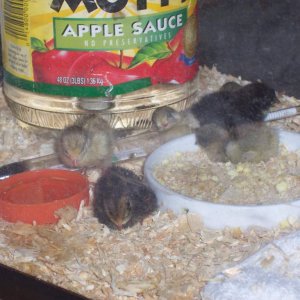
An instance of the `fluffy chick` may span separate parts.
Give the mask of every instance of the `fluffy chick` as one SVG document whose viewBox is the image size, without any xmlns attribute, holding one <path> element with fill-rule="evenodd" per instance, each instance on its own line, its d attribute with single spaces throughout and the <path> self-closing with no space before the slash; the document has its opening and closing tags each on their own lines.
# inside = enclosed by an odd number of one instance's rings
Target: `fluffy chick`
<svg viewBox="0 0 300 300">
<path fill-rule="evenodd" d="M 174 109 L 170 107 L 166 106 L 165 107 L 161 107 L 155 110 L 152 116 L 152 122 L 155 130 L 159 130 L 159 136 L 160 142 L 164 143 L 176 138 L 192 133 L 193 131 L 191 122 L 186 122 L 185 117 L 185 112 L 178 112 Z"/>
<path fill-rule="evenodd" d="M 122 167 L 112 166 L 106 170 L 103 176 L 99 178 L 95 186 L 94 193 L 94 213 L 100 222 L 111 228 L 120 230 L 132 226 L 138 222 L 142 222 L 142 220 L 158 208 L 157 200 L 155 195 L 142 181 L 135 173 Z"/>
<path fill-rule="evenodd" d="M 107 122 L 99 116 L 95 115 L 91 115 L 80 120 L 74 125 L 68 127 L 63 130 L 57 140 L 56 145 L 56 151 L 61 162 L 69 167 L 87 168 L 89 167 L 100 166 L 104 168 L 108 167 L 112 162 L 113 148 L 113 137 L 112 130 Z"/>
<path fill-rule="evenodd" d="M 218 162 L 227 162 L 228 158 L 225 151 L 229 138 L 229 134 L 227 130 L 215 124 L 211 123 L 212 124 L 206 124 L 202 126 L 197 130 L 195 131 L 196 139 L 196 143 L 201 146 L 201 147 L 206 153 L 208 157 L 211 161 Z"/>
<path fill-rule="evenodd" d="M 181 120 L 181 116 L 180 115 L 176 110 L 172 108 L 167 106 L 157 108 L 153 113 L 152 116 L 152 121 L 153 125 L 156 129 L 160 131 L 169 129 L 174 126 Z"/>
<path fill-rule="evenodd" d="M 273 128 L 267 126 L 263 124 L 249 124 L 240 126 L 239 131 L 239 137 L 236 139 L 228 142 L 225 147 L 225 153 L 228 158 L 232 163 L 247 162 L 254 163 L 258 163 L 262 161 L 266 162 L 272 157 L 278 156 L 279 150 L 279 136 L 277 130 Z"/>
<path fill-rule="evenodd" d="M 236 164 L 240 162 L 244 162 L 257 163 L 262 161 L 266 162 L 272 157 L 277 156 L 279 151 L 279 136 L 277 130 L 262 123 L 253 123 L 249 124 L 243 124 L 236 127 L 235 136 L 231 137 L 229 132 L 215 124 L 209 124 L 203 125 L 200 129 L 196 131 L 196 138 L 198 143 L 205 152 L 211 161 L 220 162 L 225 162 L 230 161 Z"/>
</svg>

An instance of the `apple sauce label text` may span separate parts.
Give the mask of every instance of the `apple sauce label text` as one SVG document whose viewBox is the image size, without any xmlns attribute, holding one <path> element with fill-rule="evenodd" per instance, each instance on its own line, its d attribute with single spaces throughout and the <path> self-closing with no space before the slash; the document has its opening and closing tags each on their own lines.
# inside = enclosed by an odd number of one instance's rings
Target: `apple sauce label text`
<svg viewBox="0 0 300 300">
<path fill-rule="evenodd" d="M 54 41 L 56 49 L 65 50 L 120 50 L 131 49 L 133 45 L 139 49 L 151 41 L 168 41 L 173 38 L 176 34 L 185 24 L 187 20 L 187 11 L 185 7 L 168 13 L 153 14 L 142 16 L 137 16 L 122 18 L 97 18 L 89 19 L 67 18 L 54 18 Z"/>
</svg>

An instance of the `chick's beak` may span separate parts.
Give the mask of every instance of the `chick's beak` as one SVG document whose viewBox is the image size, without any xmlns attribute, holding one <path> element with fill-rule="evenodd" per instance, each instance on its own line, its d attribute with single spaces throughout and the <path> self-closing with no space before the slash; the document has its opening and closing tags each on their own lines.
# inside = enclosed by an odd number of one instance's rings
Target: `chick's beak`
<svg viewBox="0 0 300 300">
<path fill-rule="evenodd" d="M 78 160 L 74 158 L 73 160 L 72 158 L 72 164 L 74 167 L 78 167 Z"/>
<path fill-rule="evenodd" d="M 77 155 L 70 155 L 69 153 L 68 157 L 69 155 L 69 159 L 71 163 L 72 167 L 78 167 L 78 159 Z"/>
<path fill-rule="evenodd" d="M 116 224 L 117 230 L 119 230 L 119 231 L 123 229 L 123 225 L 121 224 Z"/>
</svg>

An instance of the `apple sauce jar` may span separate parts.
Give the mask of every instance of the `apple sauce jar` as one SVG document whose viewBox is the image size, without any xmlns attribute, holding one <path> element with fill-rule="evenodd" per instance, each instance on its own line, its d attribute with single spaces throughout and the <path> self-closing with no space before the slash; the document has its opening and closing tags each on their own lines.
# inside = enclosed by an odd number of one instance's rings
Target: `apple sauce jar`
<svg viewBox="0 0 300 300">
<path fill-rule="evenodd" d="M 1 0 L 1 22 L 4 74 L 3 90 L 8 106 L 19 120 L 28 124 L 44 127 L 59 129 L 71 124 L 81 116 L 93 112 L 101 113 L 110 123 L 112 127 L 145 129 L 151 126 L 151 116 L 156 108 L 167 105 L 180 111 L 192 104 L 196 99 L 198 84 L 198 70 L 199 66 L 196 55 L 198 37 L 197 0 L 79 0 Z"/>
</svg>

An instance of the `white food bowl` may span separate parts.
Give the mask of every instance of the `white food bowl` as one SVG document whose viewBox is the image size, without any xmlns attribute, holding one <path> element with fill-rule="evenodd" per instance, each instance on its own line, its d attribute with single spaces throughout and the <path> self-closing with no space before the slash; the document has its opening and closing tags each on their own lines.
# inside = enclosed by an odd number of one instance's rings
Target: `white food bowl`
<svg viewBox="0 0 300 300">
<path fill-rule="evenodd" d="M 154 168 L 169 157 L 178 152 L 195 151 L 199 148 L 195 143 L 195 135 L 191 134 L 171 141 L 161 146 L 152 153 L 146 160 L 144 170 L 145 176 L 150 186 L 157 196 L 161 210 L 170 209 L 177 214 L 183 213 L 187 211 L 199 214 L 205 226 L 215 229 L 221 229 L 225 227 L 238 227 L 245 229 L 250 226 L 259 226 L 269 228 L 278 226 L 281 222 L 290 218 L 300 218 L 300 198 L 292 200 L 283 204 L 257 205 L 230 205 L 218 204 L 202 200 L 195 199 L 185 196 L 173 191 L 162 185 L 156 180 L 153 174 Z M 290 152 L 300 149 L 300 134 L 287 131 L 280 130 L 280 143 L 284 144 Z"/>
</svg>

